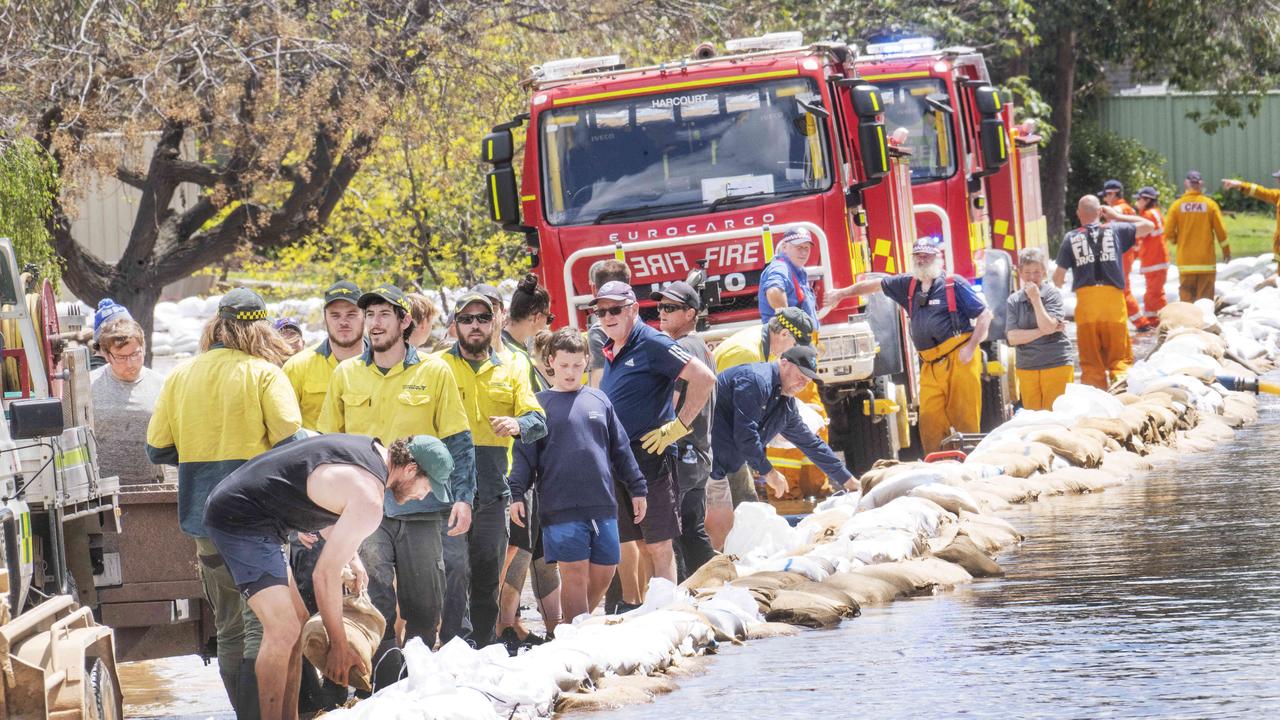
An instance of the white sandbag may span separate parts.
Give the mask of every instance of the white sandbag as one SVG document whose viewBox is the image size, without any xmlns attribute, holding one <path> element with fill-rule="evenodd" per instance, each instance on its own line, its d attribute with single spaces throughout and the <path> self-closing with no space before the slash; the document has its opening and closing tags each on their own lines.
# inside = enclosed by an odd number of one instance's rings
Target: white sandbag
<svg viewBox="0 0 1280 720">
<path fill-rule="evenodd" d="M 734 524 L 725 540 L 724 553 L 741 557 L 772 557 L 791 553 L 803 546 L 801 539 L 792 529 L 785 519 L 779 516 L 775 508 L 767 503 L 747 502 L 739 505 L 734 512 Z"/>
<path fill-rule="evenodd" d="M 924 498 L 934 502 L 949 512 L 957 514 L 962 510 L 980 514 L 981 509 L 977 500 L 967 491 L 962 488 L 937 483 L 933 484 L 920 485 L 911 489 L 908 496 Z"/>
</svg>

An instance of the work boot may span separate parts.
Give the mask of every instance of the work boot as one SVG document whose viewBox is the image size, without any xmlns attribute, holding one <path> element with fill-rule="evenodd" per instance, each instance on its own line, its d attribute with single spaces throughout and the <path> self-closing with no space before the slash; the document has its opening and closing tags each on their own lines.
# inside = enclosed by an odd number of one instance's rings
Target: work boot
<svg viewBox="0 0 1280 720">
<path fill-rule="evenodd" d="M 237 720 L 260 720 L 261 716 L 259 703 L 258 684 L 255 670 L 256 658 L 247 658 L 241 660 L 235 706 Z"/>
<path fill-rule="evenodd" d="M 504 646 L 510 657 L 516 657 L 522 644 L 516 632 L 513 627 L 507 626 L 500 635 L 499 640 Z"/>
</svg>

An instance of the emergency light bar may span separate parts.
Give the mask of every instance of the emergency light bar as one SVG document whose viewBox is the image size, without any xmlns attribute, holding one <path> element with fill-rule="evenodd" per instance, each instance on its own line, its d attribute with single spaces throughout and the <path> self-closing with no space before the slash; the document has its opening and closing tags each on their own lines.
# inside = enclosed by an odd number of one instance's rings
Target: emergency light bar
<svg viewBox="0 0 1280 720">
<path fill-rule="evenodd" d="M 609 68 L 619 68 L 623 65 L 619 55 L 600 56 L 585 58 L 570 58 L 551 61 L 543 64 L 534 71 L 535 76 L 542 80 L 557 80 L 588 72 Z"/>
<path fill-rule="evenodd" d="M 803 47 L 803 34 L 799 31 L 769 33 L 762 36 L 730 39 L 725 44 L 727 51 L 735 53 L 757 51 L 791 49 Z"/>
<path fill-rule="evenodd" d="M 866 54 L 871 55 L 907 55 L 928 53 L 936 50 L 936 43 L 934 39 L 929 37 L 908 37 L 892 41 L 869 43 L 866 47 Z"/>
</svg>

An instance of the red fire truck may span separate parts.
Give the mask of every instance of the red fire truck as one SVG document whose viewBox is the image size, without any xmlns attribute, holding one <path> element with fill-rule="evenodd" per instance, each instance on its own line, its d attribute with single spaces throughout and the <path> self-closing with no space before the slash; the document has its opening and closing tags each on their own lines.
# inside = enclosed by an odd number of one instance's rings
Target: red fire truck
<svg viewBox="0 0 1280 720">
<path fill-rule="evenodd" d="M 493 166 L 485 181 L 492 218 L 508 230 L 524 233 L 533 264 L 552 295 L 554 313 L 574 327 L 585 327 L 589 267 L 598 260 L 619 257 L 630 265 L 633 285 L 641 292 L 703 271 L 709 335 L 725 335 L 744 324 L 759 322 L 757 286 L 760 272 L 772 257 L 774 239 L 791 227 L 805 227 L 819 240 L 808 269 L 818 298 L 872 270 L 893 271 L 894 267 L 873 267 L 873 257 L 891 257 L 900 269 L 914 237 L 909 153 L 890 144 L 883 121 L 887 100 L 855 73 L 856 50 L 839 42 L 804 45 L 796 32 L 726 42 L 726 53 L 704 45 L 692 57 L 651 67 L 626 69 L 617 56 L 562 60 L 541 65 L 526 83 L 531 92 L 530 111 L 496 127 L 482 142 L 482 157 Z M 844 451 L 850 468 L 859 471 L 911 444 L 916 366 L 901 312 L 886 298 L 877 295 L 863 302 L 846 301 L 824 317 L 820 335 L 831 444 Z M 514 130 L 525 124 L 521 173 L 516 179 Z M 642 318 L 656 320 L 655 309 L 643 301 Z"/>
<path fill-rule="evenodd" d="M 991 85 L 983 56 L 968 48 L 936 49 L 930 38 L 909 37 L 870 43 L 854 65 L 863 79 L 878 86 L 885 104 L 885 126 L 891 134 L 903 128 L 909 149 L 916 233 L 942 238 L 947 270 L 980 284 L 996 316 L 986 348 L 989 363 L 984 385 L 983 429 L 1005 420 L 1015 396 L 1012 386 L 1012 357 L 1004 341 L 1004 302 L 1013 286 L 1017 251 L 1029 245 L 1047 248 L 1046 227 L 1040 200 L 1038 137 L 1026 126 L 1016 126 L 1009 98 Z M 872 269 L 893 273 L 892 258 L 873 247 Z"/>
</svg>

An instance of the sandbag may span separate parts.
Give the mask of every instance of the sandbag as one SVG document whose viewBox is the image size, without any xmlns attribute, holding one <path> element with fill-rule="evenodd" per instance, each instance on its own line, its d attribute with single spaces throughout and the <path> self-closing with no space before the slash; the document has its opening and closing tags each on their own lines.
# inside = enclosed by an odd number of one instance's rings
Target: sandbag
<svg viewBox="0 0 1280 720">
<path fill-rule="evenodd" d="M 838 588 L 858 602 L 860 606 L 888 603 L 905 592 L 902 587 L 871 575 L 849 572 L 851 573 L 836 573 L 824 580 L 823 584 Z"/>
<path fill-rule="evenodd" d="M 971 580 L 972 576 L 958 565 L 934 557 L 868 566 L 856 569 L 854 573 L 867 575 L 878 578 L 904 589 L 904 594 L 916 594 L 930 591 L 936 587 L 949 587 Z"/>
<path fill-rule="evenodd" d="M 809 592 L 787 589 L 778 593 L 765 616 L 768 622 L 781 622 L 813 628 L 829 628 L 839 624 L 848 610 L 848 606 L 832 600 L 827 596 Z"/>
<path fill-rule="evenodd" d="M 1099 431 L 1109 437 L 1122 443 L 1126 441 L 1131 432 L 1129 425 L 1121 418 L 1086 417 L 1077 422 L 1075 428 L 1080 429 L 1090 429 Z"/>
<path fill-rule="evenodd" d="M 790 624 L 777 622 L 760 622 L 747 625 L 747 639 L 751 640 L 774 637 L 778 637 L 795 635 L 800 632 L 796 626 Z"/>
<path fill-rule="evenodd" d="M 1168 304 L 1158 312 L 1159 330 L 1164 335 L 1176 328 L 1189 328 L 1200 329 L 1206 326 L 1204 315 L 1200 309 L 1189 303 L 1183 302 L 1173 302 Z"/>
<path fill-rule="evenodd" d="M 1099 469 L 1118 475 L 1126 475 L 1130 477 L 1149 470 L 1153 468 L 1151 461 L 1131 451 L 1123 450 L 1107 453 Z"/>
<path fill-rule="evenodd" d="M 1104 450 L 1104 444 L 1089 435 L 1087 430 L 1080 431 L 1038 432 L 1027 439 L 1046 444 L 1053 449 L 1055 453 L 1071 464 L 1080 467 L 1092 467 L 1100 463 Z"/>
<path fill-rule="evenodd" d="M 936 557 L 961 566 L 973 577 L 998 577 L 1004 574 L 999 565 L 974 544 L 970 537 L 962 535 L 956 537 L 952 543 L 942 550 L 935 553 Z"/>
<path fill-rule="evenodd" d="M 1009 453 L 999 453 L 983 451 L 970 456 L 965 461 L 997 466 L 1003 468 L 1006 474 L 1016 477 L 1026 477 L 1040 470 L 1040 465 L 1036 460 L 1025 455 Z"/>
<path fill-rule="evenodd" d="M 386 622 L 382 615 L 373 605 L 367 593 L 363 592 L 357 596 L 344 597 L 342 607 L 343 626 L 349 646 L 364 663 L 365 672 L 358 674 L 349 674 L 348 683 L 358 690 L 371 690 L 372 658 L 385 632 Z M 328 635 L 318 612 L 305 623 L 302 634 L 304 656 L 317 668 L 325 668 L 330 647 Z"/>
<path fill-rule="evenodd" d="M 723 554 L 717 554 L 682 582 L 679 587 L 691 592 L 699 590 L 719 587 L 738 578 L 738 573 L 731 557 Z"/>
<path fill-rule="evenodd" d="M 981 515 L 964 512 L 960 516 L 960 535 L 969 537 L 978 548 L 989 554 L 994 554 L 1004 548 L 1022 541 L 1024 537 L 1010 523 L 992 515 Z"/>
</svg>

